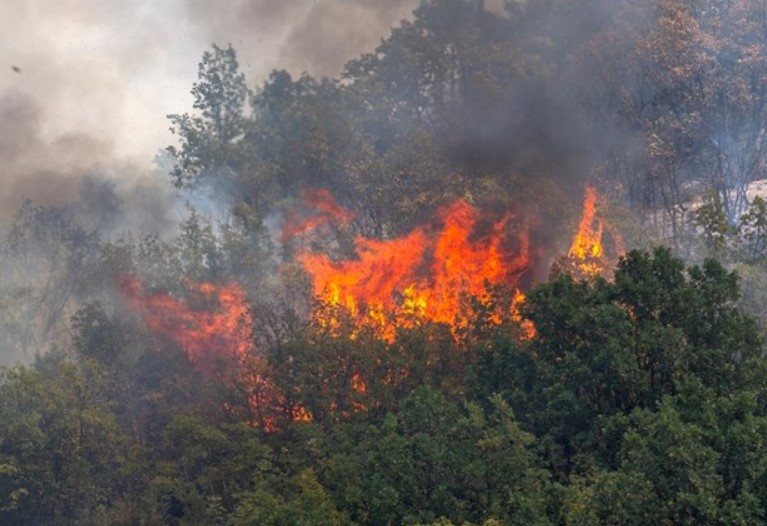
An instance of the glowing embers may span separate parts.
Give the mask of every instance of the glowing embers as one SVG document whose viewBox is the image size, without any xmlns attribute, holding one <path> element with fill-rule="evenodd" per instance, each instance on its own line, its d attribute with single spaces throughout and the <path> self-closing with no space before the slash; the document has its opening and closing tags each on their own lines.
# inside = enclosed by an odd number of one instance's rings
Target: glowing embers
<svg viewBox="0 0 767 526">
<path fill-rule="evenodd" d="M 354 242 L 356 258 L 334 261 L 328 255 L 308 252 L 301 254 L 298 259 L 312 279 L 314 295 L 321 303 L 346 309 L 357 325 L 376 328 L 384 339 L 392 342 L 397 327 L 410 327 L 422 321 L 446 323 L 455 329 L 464 326 L 471 314 L 467 308 L 469 298 L 477 298 L 481 302 L 489 302 L 488 287 L 502 286 L 513 290 L 530 265 L 530 245 L 526 228 L 514 221 L 514 215 L 509 212 L 494 220 L 461 200 L 442 209 L 431 225 L 418 227 L 405 236 L 389 240 L 374 240 L 358 236 Z M 330 309 L 317 310 L 320 323 L 332 326 L 338 322 Z"/>
<path fill-rule="evenodd" d="M 572 274 L 575 278 L 592 278 L 597 276 L 609 274 L 618 258 L 625 252 L 622 239 L 618 232 L 598 216 L 598 206 L 601 200 L 594 187 L 588 186 L 586 189 L 581 218 L 576 232 L 574 236 L 567 256 L 560 263 L 562 271 Z M 605 231 L 609 234 L 610 244 L 605 243 Z"/>
<path fill-rule="evenodd" d="M 119 284 L 126 301 L 139 313 L 152 332 L 173 342 L 186 353 L 190 361 L 204 374 L 210 375 L 226 366 L 239 364 L 245 359 L 251 346 L 249 337 L 251 324 L 250 315 L 244 291 L 235 284 L 220 286 L 208 283 L 198 284 L 187 284 L 183 300 L 163 291 L 148 292 L 137 276 L 122 276 Z"/>
</svg>

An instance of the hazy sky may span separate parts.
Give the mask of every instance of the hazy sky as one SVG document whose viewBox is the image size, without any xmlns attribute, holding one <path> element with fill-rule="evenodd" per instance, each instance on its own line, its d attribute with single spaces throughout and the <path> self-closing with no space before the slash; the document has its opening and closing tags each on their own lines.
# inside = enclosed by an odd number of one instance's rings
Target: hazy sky
<svg viewBox="0 0 767 526">
<path fill-rule="evenodd" d="M 127 162 L 148 168 L 156 151 L 172 141 L 165 115 L 191 110 L 190 91 L 202 53 L 214 42 L 220 45 L 232 44 L 239 53 L 241 65 L 252 85 L 260 84 L 273 68 L 285 68 L 297 74 L 305 70 L 315 75 L 336 75 L 347 60 L 372 49 L 389 34 L 390 28 L 411 14 L 418 0 L 0 0 L 0 124 L 1 208 L 11 207 L 20 194 L 45 200 L 49 196 L 66 197 L 66 188 L 93 166 L 114 167 Z"/>
</svg>

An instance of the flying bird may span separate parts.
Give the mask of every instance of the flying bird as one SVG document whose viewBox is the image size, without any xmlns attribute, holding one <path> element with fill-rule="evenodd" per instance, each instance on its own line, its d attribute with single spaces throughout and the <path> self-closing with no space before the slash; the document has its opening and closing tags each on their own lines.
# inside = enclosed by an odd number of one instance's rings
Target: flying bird
<svg viewBox="0 0 767 526">
<path fill-rule="evenodd" d="M 14 72 L 19 73 L 21 73 L 21 69 L 17 66 L 16 65 L 12 65 L 11 68 Z"/>
</svg>

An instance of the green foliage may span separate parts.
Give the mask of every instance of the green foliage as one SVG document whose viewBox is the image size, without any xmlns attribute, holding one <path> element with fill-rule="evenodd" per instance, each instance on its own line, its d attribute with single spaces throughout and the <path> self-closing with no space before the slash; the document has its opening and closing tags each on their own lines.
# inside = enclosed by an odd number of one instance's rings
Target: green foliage
<svg viewBox="0 0 767 526">
<path fill-rule="evenodd" d="M 199 66 L 198 75 L 199 82 L 195 83 L 191 92 L 195 99 L 194 108 L 199 111 L 199 115 L 169 115 L 172 125 L 171 130 L 179 136 L 182 148 L 169 147 L 168 151 L 175 159 L 177 163 L 172 172 L 175 184 L 180 187 L 186 184 L 199 183 L 200 177 L 210 184 L 216 178 L 225 178 L 225 174 L 236 166 L 238 160 L 234 147 L 237 140 L 244 132 L 246 116 L 244 112 L 249 93 L 244 75 L 240 73 L 236 53 L 232 47 L 220 48 L 214 45 L 212 51 L 206 51 Z"/>
<path fill-rule="evenodd" d="M 767 247 L 767 201 L 757 195 L 752 201 L 750 207 L 746 213 L 741 216 L 740 225 L 740 232 L 743 243 L 743 258 L 747 262 L 757 262 L 762 263 L 766 255 Z"/>
<path fill-rule="evenodd" d="M 20 368 L 3 370 L 0 388 L 0 473 L 0 497 L 4 522 L 20 524 L 60 524 L 99 523 L 103 511 L 119 493 L 120 484 L 118 471 L 125 461 L 125 438 L 110 410 L 110 404 L 105 395 L 107 375 L 100 365 L 90 360 L 79 364 L 64 363 L 53 371 L 44 374 Z"/>
<path fill-rule="evenodd" d="M 712 193 L 706 202 L 697 209 L 695 213 L 695 225 L 702 230 L 704 246 L 705 250 L 714 257 L 721 259 L 729 253 L 727 244 L 732 240 L 735 229 L 730 225 L 722 203 L 721 197 L 716 193 Z M 743 217 L 743 221 L 747 221 L 756 219 L 756 217 L 747 214 Z M 754 212 L 758 212 L 754 208 Z"/>
<path fill-rule="evenodd" d="M 291 482 L 288 496 L 275 495 L 265 488 L 252 491 L 244 495 L 240 505 L 234 514 L 233 524 L 237 526 L 253 526 L 257 525 L 274 526 L 342 526 L 348 523 L 338 511 L 321 485 L 311 471 L 303 471 Z"/>
<path fill-rule="evenodd" d="M 598 279 L 595 283 L 575 282 L 566 274 L 528 294 L 527 316 L 535 323 L 537 334 L 528 351 L 539 360 L 534 390 L 539 398 L 537 411 L 528 409 L 534 428 L 545 437 L 543 442 L 558 473 L 586 472 L 594 467 L 615 466 L 617 450 L 612 442 L 626 424 L 620 417 L 640 408 L 651 409 L 665 396 L 675 394 L 689 381 L 699 382 L 717 396 L 729 396 L 744 388 L 762 392 L 762 344 L 752 319 L 743 316 L 735 307 L 738 296 L 737 277 L 710 259 L 701 267 L 686 268 L 665 249 L 656 249 L 654 254 L 632 251 L 620 263 L 612 283 Z"/>
<path fill-rule="evenodd" d="M 97 301 L 84 304 L 73 317 L 71 324 L 75 334 L 73 338 L 73 345 L 79 356 L 84 359 L 92 359 L 101 363 L 108 367 L 117 360 L 120 355 L 125 352 L 128 342 L 122 327 L 106 313 L 103 306 Z"/>
<path fill-rule="evenodd" d="M 493 400 L 491 409 L 485 411 L 475 404 L 464 405 L 448 401 L 436 389 L 423 387 L 407 396 L 397 414 L 388 414 L 379 423 L 355 436 L 351 444 L 342 439 L 337 446 L 330 443 L 332 453 L 327 464 L 325 480 L 339 498 L 355 523 L 369 524 L 428 523 L 442 516 L 457 520 L 481 521 L 489 515 L 504 519 L 504 524 L 548 524 L 545 515 L 547 475 L 536 468 L 531 450 L 532 436 L 520 429 L 509 406 L 499 397 Z M 348 425 L 333 433 L 333 442 L 337 441 L 337 432 L 353 432 Z"/>
<path fill-rule="evenodd" d="M 471 331 L 458 340 L 444 326 L 427 324 L 400 331 L 392 344 L 341 321 L 337 328 L 301 327 L 274 340 L 256 373 L 272 405 L 261 420 L 233 408 L 241 385 L 202 383 L 179 352 L 147 350 L 137 358 L 125 359 L 135 345 L 124 325 L 97 302 L 85 303 L 73 319 L 75 364 L 59 353 L 44 356 L 35 369 L 6 369 L 0 388 L 0 519 L 21 524 L 322 524 L 333 525 L 440 524 L 641 524 L 758 523 L 766 519 L 767 411 L 762 342 L 754 322 L 738 310 L 738 277 L 713 260 L 688 268 L 663 247 L 651 252 L 632 251 L 621 260 L 613 280 L 576 281 L 564 274 L 531 290 L 523 313 L 537 326 L 534 338 L 521 339 L 517 321 L 496 325 L 470 320 Z M 298 407 L 311 411 L 312 422 L 291 421 Z"/>
</svg>

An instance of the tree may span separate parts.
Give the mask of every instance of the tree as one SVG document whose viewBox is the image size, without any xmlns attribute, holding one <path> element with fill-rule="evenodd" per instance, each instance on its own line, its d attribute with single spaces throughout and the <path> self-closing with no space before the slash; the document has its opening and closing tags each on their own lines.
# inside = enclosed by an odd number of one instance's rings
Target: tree
<svg viewBox="0 0 767 526">
<path fill-rule="evenodd" d="M 2 292 L 4 309 L 2 314 L 3 332 L 11 338 L 6 344 L 8 349 L 18 349 L 18 356 L 29 360 L 34 354 L 43 352 L 55 340 L 66 340 L 65 326 L 76 308 L 77 300 L 87 296 L 94 284 L 89 279 L 100 257 L 100 240 L 98 231 L 87 231 L 78 223 L 73 206 L 45 206 L 26 201 L 19 210 L 8 233 L 0 255 L 4 264 L 5 272 Z"/>
<path fill-rule="evenodd" d="M 674 395 L 685 382 L 695 379 L 718 395 L 726 396 L 744 389 L 763 390 L 759 378 L 764 365 L 761 355 L 761 342 L 754 320 L 738 312 L 736 301 L 738 297 L 737 277 L 712 260 L 707 260 L 702 267 L 685 268 L 681 260 L 674 258 L 668 249 L 658 248 L 652 254 L 632 250 L 619 264 L 613 284 L 598 278 L 594 283 L 576 282 L 565 275 L 530 292 L 524 314 L 535 324 L 537 335 L 530 343 L 530 351 L 539 361 L 539 380 L 534 388 L 537 403 L 530 413 L 533 427 L 550 450 L 548 454 L 559 470 L 569 473 L 578 463 L 583 470 L 593 462 L 601 466 L 614 465 L 617 444 L 625 425 L 623 417 L 638 408 L 651 408 L 666 395 Z"/>
<path fill-rule="evenodd" d="M 148 463 L 145 486 L 137 489 L 133 497 L 138 497 L 144 507 L 140 515 L 142 521 L 165 524 L 227 524 L 257 485 L 263 483 L 275 469 L 271 450 L 259 440 L 253 429 L 243 424 L 210 424 L 201 420 L 200 415 L 180 414 L 167 423 L 160 443 L 143 452 Z"/>
<path fill-rule="evenodd" d="M 234 525 L 239 526 L 294 526 L 343 526 L 349 523 L 335 507 L 324 489 L 311 471 L 304 470 L 289 483 L 290 489 L 287 496 L 276 495 L 264 487 L 246 494 L 234 515 Z"/>
<path fill-rule="evenodd" d="M 105 311 L 99 301 L 92 301 L 84 304 L 75 314 L 72 319 L 72 327 L 75 332 L 73 339 L 73 344 L 80 358 L 84 360 L 95 360 L 107 368 L 116 367 L 118 358 L 127 350 L 128 341 L 123 328 L 111 317 Z"/>
<path fill-rule="evenodd" d="M 222 48 L 214 45 L 212 50 L 204 53 L 198 69 L 198 82 L 194 84 L 191 92 L 194 98 L 193 107 L 199 111 L 199 115 L 175 114 L 168 116 L 172 125 L 171 130 L 180 138 L 180 149 L 170 145 L 167 149 L 176 162 L 171 174 L 177 187 L 203 183 L 217 185 L 225 184 L 228 172 L 237 170 L 239 162 L 237 144 L 245 131 L 246 121 L 245 108 L 250 92 L 246 84 L 244 74 L 240 73 L 236 53 L 232 47 Z"/>
<path fill-rule="evenodd" d="M 81 364 L 63 363 L 42 373 L 23 368 L 3 369 L 0 387 L 0 414 L 2 421 L 0 432 L 0 495 L 3 521 L 18 524 L 60 524 L 105 523 L 106 506 L 119 496 L 119 470 L 124 461 L 125 440 L 111 412 L 105 393 L 107 374 L 97 362 L 87 361 Z"/>
</svg>

